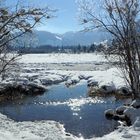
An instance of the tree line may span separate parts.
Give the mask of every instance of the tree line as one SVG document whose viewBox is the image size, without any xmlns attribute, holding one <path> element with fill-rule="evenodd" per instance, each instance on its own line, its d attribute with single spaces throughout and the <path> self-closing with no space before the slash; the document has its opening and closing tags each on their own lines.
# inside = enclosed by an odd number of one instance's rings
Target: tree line
<svg viewBox="0 0 140 140">
<path fill-rule="evenodd" d="M 21 54 L 36 53 L 87 53 L 102 52 L 104 50 L 105 44 L 100 43 L 98 44 L 92 44 L 87 46 L 83 45 L 85 46 L 81 45 L 69 46 L 57 46 L 47 45 L 43 45 L 36 47 L 28 47 L 24 46 L 26 47 L 23 46 L 19 47 L 21 46 L 15 47 L 9 47 L 9 49 L 13 50 L 11 51 L 16 51 Z M 108 47 L 109 49 L 109 46 Z"/>
</svg>

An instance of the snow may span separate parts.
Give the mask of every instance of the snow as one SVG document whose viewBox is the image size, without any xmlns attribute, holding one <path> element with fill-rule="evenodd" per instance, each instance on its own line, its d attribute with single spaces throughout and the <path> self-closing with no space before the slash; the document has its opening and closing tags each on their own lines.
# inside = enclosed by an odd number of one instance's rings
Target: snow
<svg viewBox="0 0 140 140">
<path fill-rule="evenodd" d="M 119 115 L 119 113 L 123 113 L 125 109 L 126 111 L 127 107 L 128 106 L 121 106 L 117 108 L 116 107 L 116 111 Z"/>
<path fill-rule="evenodd" d="M 54 84 L 59 83 L 64 81 L 64 79 L 61 75 L 57 75 L 49 74 L 48 75 L 40 77 L 39 78 L 40 82 L 44 85 L 52 84 L 53 83 Z"/>
<path fill-rule="evenodd" d="M 87 82 L 88 84 L 88 86 L 98 86 L 98 81 L 95 81 L 93 77 L 91 78 L 89 78 Z"/>
<path fill-rule="evenodd" d="M 116 68 L 111 68 L 107 70 L 97 71 L 74 71 L 58 70 L 51 70 L 46 72 L 50 72 L 56 75 L 58 74 L 59 75 L 66 75 L 70 77 L 69 79 L 74 79 L 74 76 L 77 80 L 79 79 L 75 77 L 81 77 L 81 76 L 85 78 L 83 79 L 87 79 L 87 77 L 92 77 L 88 80 L 90 81 L 90 80 L 94 82 L 96 81 L 96 84 L 98 81 L 99 87 L 100 87 L 104 85 L 112 86 L 113 88 L 115 85 L 115 88 L 119 88 L 123 86 L 125 86 L 124 81 L 121 77 L 117 76 L 116 77 L 116 73 L 118 73 L 118 69 Z"/>
<path fill-rule="evenodd" d="M 75 75 L 72 76 L 67 80 L 65 84 L 68 86 L 71 85 L 78 83 L 80 81 L 79 77 L 81 76 Z"/>
<path fill-rule="evenodd" d="M 138 117 L 135 122 L 133 126 L 135 127 L 133 128 L 137 131 L 140 131 L 140 118 Z"/>
<path fill-rule="evenodd" d="M 12 120 L 1 114 L 0 115 L 0 140 L 46 140 L 44 139 L 51 140 L 67 140 L 65 139 L 73 140 L 77 138 L 69 134 L 71 136 L 66 135 L 67 133 L 65 131 L 64 127 L 60 123 L 52 121 L 45 121 L 27 122 L 15 122 Z"/>
<path fill-rule="evenodd" d="M 37 84 L 41 84 L 47 86 L 47 85 L 56 84 L 66 81 L 66 84 L 71 85 L 69 84 L 74 84 L 78 83 L 81 79 L 84 79 L 90 81 L 89 86 L 93 84 L 97 86 L 98 85 L 101 89 L 106 86 L 107 92 L 113 90 L 126 86 L 124 80 L 120 77 L 120 73 L 117 68 L 113 67 L 110 67 L 107 61 L 102 54 L 87 54 L 61 54 L 55 53 L 57 54 L 31 54 L 23 55 L 22 58 L 18 60 L 19 66 L 21 67 L 19 71 L 9 72 L 5 81 L 2 82 L 6 83 L 11 82 L 16 80 L 16 82 L 21 83 L 25 83 L 32 82 Z"/>
<path fill-rule="evenodd" d="M 18 61 L 21 63 L 86 63 L 101 62 L 107 62 L 107 60 L 102 56 L 104 55 L 86 54 L 67 54 L 63 53 L 59 54 L 60 53 L 57 53 L 53 54 L 30 54 L 24 55 L 21 57 L 23 58 Z"/>
<path fill-rule="evenodd" d="M 5 131 L 1 131 L 0 134 L 0 140 L 18 140 L 18 137 L 17 139 L 14 135 L 13 137 L 13 134 L 9 132 L 4 130 Z"/>
<path fill-rule="evenodd" d="M 78 138 L 69 134 L 66 133 L 64 127 L 60 123 L 52 121 L 45 121 L 27 122 L 15 122 L 12 120 L 1 114 L 0 115 L 0 140 L 46 140 L 44 139 L 51 140 L 84 140 L 84 138 Z M 102 137 L 96 138 L 95 137 L 88 140 L 139 140 L 140 134 L 140 117 L 137 117 L 135 123 L 130 127 L 128 127 L 120 126 L 119 129 L 118 129 L 113 132 Z"/>
<path fill-rule="evenodd" d="M 82 79 L 86 80 L 89 84 L 97 86 L 100 88 L 104 86 L 107 86 L 107 91 L 111 91 L 117 89 L 122 89 L 123 87 L 127 87 L 124 80 L 121 77 L 121 75 L 117 68 L 109 66 L 106 59 L 100 54 L 96 55 L 97 54 L 30 54 L 22 56 L 18 61 L 18 62 L 21 67 L 19 73 L 15 72 L 9 72 L 7 79 L 0 83 L 6 84 L 14 81 L 16 76 L 16 82 L 24 84 L 30 83 L 34 83 L 40 85 L 57 84 L 64 81 L 68 83 L 72 83 L 73 81 L 76 83 Z M 12 120 L 1 114 L 0 115 L 0 140 L 43 140 L 47 139 L 48 140 L 84 140 L 84 138 L 78 138 L 72 135 L 68 136 L 62 124 L 52 121 L 47 121 L 25 122 L 16 122 Z M 111 133 L 100 138 L 92 138 L 89 140 L 117 140 L 115 139 L 124 140 L 139 140 L 140 136 L 140 109 L 136 109 L 132 107 L 125 109 L 124 113 L 131 118 L 133 125 L 129 127 L 120 126 L 119 129 Z M 78 100 L 72 99 L 65 103 L 69 105 L 76 115 L 76 114 L 79 109 L 79 107 L 86 103 L 93 104 L 91 103 L 97 102 L 90 98 L 86 99 L 82 98 Z M 140 104 L 133 101 L 133 105 Z M 117 110 L 123 110 L 121 107 Z M 61 102 L 56 103 L 61 105 Z"/>
<path fill-rule="evenodd" d="M 115 112 L 114 111 L 113 109 L 109 109 L 105 111 L 105 115 L 108 116 L 113 116 Z"/>
<path fill-rule="evenodd" d="M 138 100 L 134 100 L 131 105 L 132 106 L 136 108 L 140 108 L 140 100 L 136 99 Z"/>
<path fill-rule="evenodd" d="M 140 109 L 137 109 L 132 107 L 127 109 L 124 111 L 124 113 L 125 115 L 130 118 L 130 119 L 133 125 L 134 121 L 135 123 L 136 118 L 140 116 Z"/>
<path fill-rule="evenodd" d="M 118 130 L 116 130 L 113 132 L 109 134 L 104 136 L 105 137 L 99 138 L 95 138 L 95 139 L 93 138 L 92 140 L 139 140 L 140 138 L 140 131 L 139 127 L 140 128 L 139 124 L 140 122 L 140 118 L 136 118 L 138 119 L 136 120 L 135 124 L 130 127 L 126 127 L 120 126 Z"/>
<path fill-rule="evenodd" d="M 58 36 L 54 36 L 57 38 L 55 39 L 62 40 L 62 38 Z"/>
</svg>

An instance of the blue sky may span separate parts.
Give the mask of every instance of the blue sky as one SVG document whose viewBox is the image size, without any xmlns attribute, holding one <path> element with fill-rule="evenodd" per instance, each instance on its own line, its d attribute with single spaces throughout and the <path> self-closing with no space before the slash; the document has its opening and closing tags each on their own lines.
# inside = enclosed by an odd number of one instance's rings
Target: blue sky
<svg viewBox="0 0 140 140">
<path fill-rule="evenodd" d="M 76 31 L 80 30 L 80 27 L 77 16 L 77 6 L 75 2 L 75 0 L 28 0 L 24 0 L 32 5 L 39 6 L 37 5 L 44 7 L 42 6 L 48 5 L 48 6 L 58 10 L 55 14 L 57 17 L 54 18 L 49 20 L 49 21 L 44 24 L 41 25 L 36 28 L 39 30 L 44 30 L 49 31 L 55 33 L 64 33 L 70 31 Z M 18 0 L 7 0 L 8 2 L 8 4 L 13 4 L 13 3 Z"/>
<path fill-rule="evenodd" d="M 45 30 L 57 33 L 64 33 L 70 31 L 75 31 L 80 30 L 80 26 L 78 22 L 77 15 L 77 7 L 75 1 L 76 0 L 39 0 L 43 2 L 41 3 L 46 3 L 51 7 L 58 9 L 59 10 L 55 13 L 57 17 L 50 20 L 47 24 L 43 25 L 39 28 L 37 29 L 44 30 Z"/>
</svg>

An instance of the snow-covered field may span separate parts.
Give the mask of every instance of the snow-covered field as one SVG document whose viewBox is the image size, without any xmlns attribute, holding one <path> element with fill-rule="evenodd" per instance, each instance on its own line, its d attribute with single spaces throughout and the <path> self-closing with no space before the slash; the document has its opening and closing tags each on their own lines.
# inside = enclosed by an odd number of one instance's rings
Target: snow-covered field
<svg viewBox="0 0 140 140">
<path fill-rule="evenodd" d="M 120 78 L 121 74 L 120 73 L 114 66 L 110 66 L 110 65 L 103 55 L 99 54 L 30 54 L 22 56 L 22 58 L 18 60 L 20 68 L 16 71 L 12 73 L 11 74 L 11 70 L 8 74 L 8 78 L 9 77 L 5 82 L 18 81 L 16 82 L 25 83 L 32 82 L 41 85 L 56 84 L 61 82 L 66 81 L 69 83 L 73 81 L 79 82 L 82 79 L 94 81 L 97 81 L 99 85 L 107 84 L 112 86 L 116 86 L 117 88 L 121 86 L 124 86 L 125 84 L 122 78 Z"/>
<path fill-rule="evenodd" d="M 114 66 L 110 66 L 107 61 L 102 55 L 90 54 L 31 54 L 23 56 L 18 61 L 20 68 L 12 73 L 11 70 L 8 74 L 8 78 L 2 83 L 7 83 L 12 82 L 16 80 L 17 82 L 22 84 L 33 83 L 40 85 L 47 86 L 51 84 L 57 84 L 61 82 L 65 82 L 69 84 L 74 82 L 78 82 L 82 79 L 92 82 L 97 82 L 99 87 L 103 85 L 108 85 L 111 87 L 117 89 L 126 86 L 124 81 L 121 77 L 120 73 Z M 64 140 L 62 139 L 70 140 L 70 139 L 74 140 L 78 139 L 81 140 L 84 138 L 77 138 L 73 136 L 68 134 L 64 131 L 64 127 L 60 124 L 56 122 L 45 121 L 35 122 L 23 122 L 17 123 L 12 120 L 1 114 L 0 115 L 0 140 L 16 139 L 18 140 L 22 139 L 29 140 Z M 93 138 L 93 140 L 124 140 L 128 139 L 135 140 L 139 140 L 140 136 L 140 118 L 135 118 L 134 125 L 130 127 L 121 127 L 113 132 L 101 138 Z"/>
<path fill-rule="evenodd" d="M 28 63 L 60 63 L 58 64 L 63 63 L 90 63 L 97 62 L 95 63 L 100 62 L 107 62 L 107 61 L 102 55 L 98 54 L 87 53 L 81 54 L 73 54 L 57 53 L 53 54 L 53 53 L 51 54 L 30 54 L 22 56 L 22 59 L 19 60 L 19 62 Z"/>
</svg>

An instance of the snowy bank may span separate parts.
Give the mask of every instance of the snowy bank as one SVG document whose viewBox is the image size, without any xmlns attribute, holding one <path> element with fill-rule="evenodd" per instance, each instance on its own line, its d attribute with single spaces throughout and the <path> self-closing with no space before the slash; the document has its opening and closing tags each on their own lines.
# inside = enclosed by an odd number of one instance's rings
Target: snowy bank
<svg viewBox="0 0 140 140">
<path fill-rule="evenodd" d="M 0 83 L 0 102 L 1 102 L 9 100 L 14 100 L 23 98 L 25 96 L 34 96 L 43 94 L 46 90 L 46 88 L 40 85 L 33 83 L 27 82 L 29 83 L 23 83 L 11 82 L 9 83 Z"/>
<path fill-rule="evenodd" d="M 22 57 L 22 58 L 19 62 L 21 68 L 18 73 L 16 72 L 9 72 L 7 75 L 6 80 L 2 81 L 3 84 L 12 83 L 14 80 L 22 85 L 30 83 L 43 86 L 47 86 L 50 84 L 57 84 L 64 81 L 69 84 L 78 82 L 82 79 L 88 81 L 89 86 L 95 86 L 107 91 L 111 91 L 115 89 L 122 89 L 127 86 L 124 81 L 121 77 L 120 73 L 117 69 L 113 67 L 111 68 L 107 66 L 108 68 L 102 63 L 108 63 L 102 55 L 88 54 L 30 54 Z M 0 115 L 0 140 L 46 140 L 44 139 L 51 140 L 84 140 L 84 138 L 78 138 L 66 133 L 63 125 L 59 124 L 58 122 L 50 121 L 23 122 L 16 122 L 12 120 L 1 114 Z M 133 112 L 136 114 L 140 111 L 133 108 L 132 112 L 129 110 L 125 112 L 128 115 L 132 116 L 133 122 L 133 126 L 129 127 L 120 126 L 119 129 L 111 133 L 100 138 L 92 138 L 89 140 L 139 140 L 140 136 L 140 115 L 136 115 L 134 117 L 130 114 Z M 66 64 L 73 68 L 74 66 L 73 64 L 78 67 L 77 70 L 61 69 L 60 64 L 66 68 Z M 94 65 L 91 70 L 85 70 L 84 65 L 86 63 Z M 73 110 L 73 104 L 78 101 L 72 100 L 70 105 Z M 54 64 L 51 70 L 50 68 L 50 64 Z M 79 105 L 83 104 L 83 99 L 82 99 Z M 124 111 L 122 107 L 118 110 Z M 77 64 L 82 64 L 80 66 Z M 102 66 L 100 70 L 100 66 Z M 134 106 L 137 104 L 133 104 Z"/>
<path fill-rule="evenodd" d="M 118 130 L 116 130 L 113 132 L 107 135 L 106 135 L 101 138 L 95 138 L 95 139 L 93 138 L 92 140 L 139 140 L 140 138 L 140 117 L 138 117 L 135 122 L 134 125 L 133 125 L 130 127 L 126 127 L 120 126 Z"/>
<path fill-rule="evenodd" d="M 76 140 L 76 137 L 73 136 L 65 132 L 64 126 L 56 122 L 52 121 L 45 121 L 27 122 L 15 122 L 12 120 L 1 114 L 0 115 L 0 140 L 46 140 L 44 139 L 49 140 Z"/>
<path fill-rule="evenodd" d="M 59 124 L 58 122 L 50 121 L 45 121 L 27 122 L 15 122 L 12 120 L 1 114 L 0 115 L 0 124 L 1 122 L 0 129 L 0 140 L 84 140 L 84 138 L 78 138 L 70 134 L 66 133 L 64 128 L 63 125 Z M 140 136 L 140 117 L 137 117 L 134 123 L 131 127 L 128 127 L 120 126 L 119 129 L 118 129 L 113 132 L 102 137 L 97 138 L 95 137 L 87 140 L 139 140 Z"/>
<path fill-rule="evenodd" d="M 92 85 L 98 85 L 99 87 L 103 87 L 107 86 L 108 89 L 114 88 L 118 89 L 124 86 L 126 86 L 124 80 L 120 77 L 121 75 L 119 71 L 115 68 L 109 65 L 108 62 L 102 54 L 87 53 L 85 54 L 61 54 L 57 53 L 59 54 L 30 54 L 24 55 L 18 60 L 18 64 L 20 68 L 18 72 L 18 70 L 11 72 L 7 73 L 5 82 L 17 81 L 21 83 L 26 83 L 30 82 L 43 85 L 46 86 L 53 84 L 58 84 L 65 81 L 67 85 L 78 83 L 81 79 L 87 80 L 91 81 L 87 84 Z M 88 70 L 87 66 L 88 68 L 90 64 L 90 68 Z"/>
</svg>

